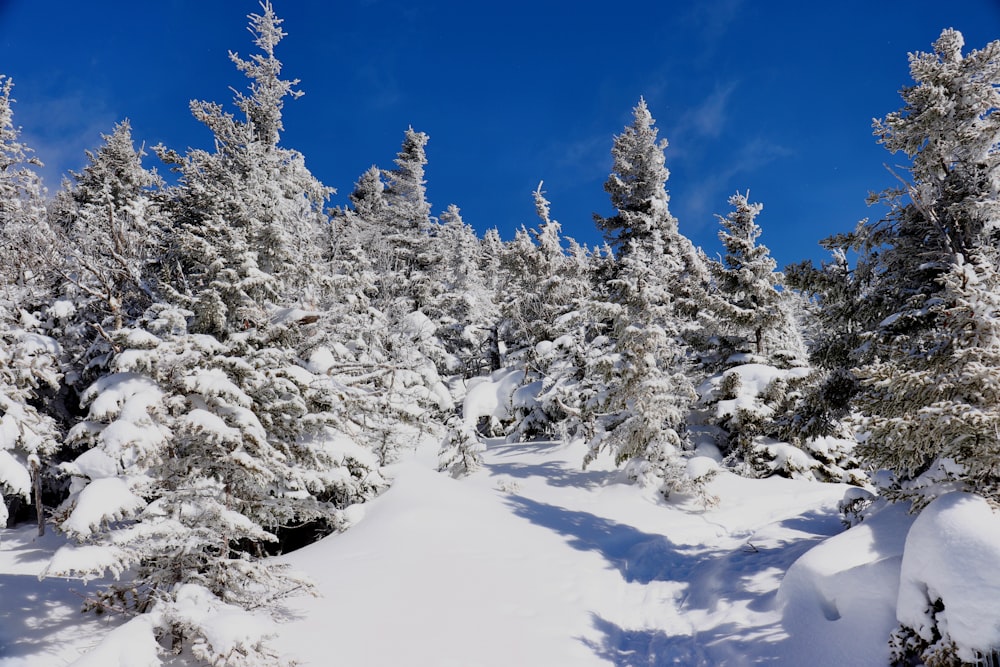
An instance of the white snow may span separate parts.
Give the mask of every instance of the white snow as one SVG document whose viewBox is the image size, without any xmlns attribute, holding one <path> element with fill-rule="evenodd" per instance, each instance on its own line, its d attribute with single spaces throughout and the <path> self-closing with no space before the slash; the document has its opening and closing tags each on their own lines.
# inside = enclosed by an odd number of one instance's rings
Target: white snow
<svg viewBox="0 0 1000 667">
<path fill-rule="evenodd" d="M 159 667 L 162 663 L 158 655 L 159 647 L 155 633 L 157 623 L 159 619 L 159 614 L 143 614 L 110 631 L 97 646 L 72 663 L 72 667 Z"/>
<path fill-rule="evenodd" d="M 552 443 L 508 444 L 489 441 L 482 470 L 458 481 L 432 470 L 437 458 L 425 453 L 390 470 L 395 481 L 386 493 L 364 506 L 363 519 L 346 531 L 282 558 L 315 579 L 321 598 L 293 598 L 275 644 L 305 665 L 329 665 L 332 646 L 341 664 L 454 666 L 563 665 L 750 665 L 755 664 L 834 665 L 809 647 L 809 638 L 826 620 L 788 630 L 776 593 L 784 571 L 808 548 L 843 529 L 836 507 L 847 487 L 784 479 L 747 480 L 719 470 L 708 484 L 720 505 L 707 511 L 696 501 L 671 505 L 649 501 L 635 486 L 618 483 L 609 461 L 600 460 L 586 471 L 579 469 L 585 447 Z M 692 465 L 701 475 L 717 470 L 714 460 L 693 460 Z M 881 665 L 877 660 L 864 659 L 854 665 Z"/>
<path fill-rule="evenodd" d="M 914 630 L 925 640 L 932 640 L 935 621 L 931 606 L 940 599 L 944 609 L 936 613 L 936 626 L 944 638 L 955 642 L 958 657 L 965 662 L 976 662 L 976 652 L 988 653 L 1000 647 L 1000 579 L 996 576 L 1000 559 L 1000 514 L 983 498 L 969 493 L 953 492 L 937 498 L 920 513 L 906 539 L 896 613 L 900 623 Z"/>
<path fill-rule="evenodd" d="M 176 592 L 176 600 L 163 609 L 171 620 L 184 626 L 197 628 L 205 642 L 195 644 L 194 654 L 215 664 L 234 664 L 221 661 L 227 657 L 237 655 L 247 647 L 251 647 L 274 631 L 274 622 L 266 615 L 248 612 L 239 607 L 224 603 L 207 589 L 195 584 L 183 584 Z"/>
<path fill-rule="evenodd" d="M 70 475 L 86 477 L 92 480 L 96 479 L 116 476 L 118 472 L 117 463 L 105 451 L 99 448 L 94 448 L 84 452 L 73 461 L 61 464 L 63 471 Z"/>
<path fill-rule="evenodd" d="M 905 504 L 874 506 L 857 526 L 845 531 L 838 507 L 848 500 L 871 498 L 853 487 L 782 478 L 744 479 L 719 468 L 710 457 L 691 459 L 690 470 L 708 478 L 707 490 L 719 503 L 707 508 L 696 498 L 659 501 L 624 482 L 604 457 L 581 471 L 584 443 L 506 443 L 488 440 L 481 470 L 459 480 L 437 472 L 437 446 L 433 442 L 388 469 L 394 484 L 375 500 L 345 512 L 351 528 L 279 559 L 314 579 L 320 596 L 287 599 L 277 628 L 269 628 L 267 618 L 228 607 L 193 588 L 163 614 L 201 626 L 213 648 L 226 650 L 276 629 L 275 649 L 305 666 L 325 667 L 335 655 L 337 664 L 382 666 L 637 665 L 784 665 L 884 667 L 888 659 L 888 635 L 897 625 L 897 598 L 904 622 L 927 622 L 907 598 L 926 590 L 944 597 L 946 611 L 936 619 L 968 649 L 990 645 L 997 635 L 995 565 L 1000 556 L 1000 525 L 984 501 L 968 495 L 949 495 L 924 510 L 907 542 L 912 517 Z M 0 667 L 65 663 L 96 647 L 115 666 L 115 644 L 135 645 L 136 666 L 148 666 L 148 632 L 138 625 L 109 635 L 125 618 L 102 623 L 75 614 L 80 601 L 69 592 L 79 581 L 67 583 L 53 577 L 121 557 L 111 547 L 63 546 L 41 584 L 34 577 L 61 542 L 53 536 L 35 545 L 24 530 L 0 533 L 0 579 L 5 607 L 0 610 Z M 30 599 L 39 590 L 52 600 L 39 610 Z M 24 614 L 34 608 L 38 625 L 26 626 Z M 193 665 L 182 655 L 171 659 L 172 667 Z"/>
<path fill-rule="evenodd" d="M 4 493 L 15 494 L 27 497 L 30 493 L 32 483 L 30 474 L 25 466 L 20 462 L 8 451 L 0 448 L 0 488 Z M 0 512 L 4 512 L 4 508 L 0 508 Z"/>
<path fill-rule="evenodd" d="M 203 433 L 211 438 L 220 442 L 240 442 L 240 433 L 238 429 L 228 426 L 222 418 L 204 409 L 197 408 L 191 410 L 182 417 L 181 421 L 194 432 Z"/>
<path fill-rule="evenodd" d="M 487 378 L 475 378 L 469 383 L 463 405 L 463 419 L 466 424 L 474 426 L 483 417 L 494 418 L 498 420 L 503 420 L 510 417 L 513 397 L 523 381 L 525 373 L 521 370 L 500 369 Z"/>
<path fill-rule="evenodd" d="M 120 520 L 135 513 L 146 505 L 145 501 L 133 492 L 124 478 L 118 477 L 102 477 L 92 481 L 79 493 L 69 516 L 61 525 L 62 529 L 70 534 L 84 538 L 90 536 L 103 522 Z"/>
</svg>

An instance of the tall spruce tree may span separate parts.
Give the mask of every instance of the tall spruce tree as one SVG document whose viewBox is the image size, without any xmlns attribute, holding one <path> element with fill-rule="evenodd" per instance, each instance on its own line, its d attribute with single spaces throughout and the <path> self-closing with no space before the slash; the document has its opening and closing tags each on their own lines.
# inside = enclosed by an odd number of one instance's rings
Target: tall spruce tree
<svg viewBox="0 0 1000 667">
<path fill-rule="evenodd" d="M 177 296 L 196 314 L 195 330 L 224 337 L 229 332 L 251 328 L 267 322 L 269 303 L 313 305 L 320 256 L 318 242 L 327 222 L 322 207 L 331 191 L 307 171 L 302 153 L 280 146 L 284 99 L 298 97 L 297 81 L 281 79 L 282 64 L 275 55 L 276 46 L 285 35 L 270 3 L 263 3 L 264 13 L 253 17 L 251 26 L 259 52 L 246 61 L 233 53 L 229 58 L 250 80 L 250 94 L 236 93 L 235 103 L 244 115 L 240 120 L 217 103 L 197 101 L 191 103 L 192 114 L 213 132 L 216 151 L 190 150 L 185 156 L 158 146 L 157 153 L 180 174 L 180 184 L 167 192 L 174 225 L 168 257 L 169 283 L 177 287 Z"/>
<path fill-rule="evenodd" d="M 220 613 L 270 606 L 276 597 L 305 585 L 262 556 L 294 544 L 285 540 L 292 526 L 307 525 L 313 537 L 338 527 L 338 509 L 367 498 L 381 485 L 376 457 L 351 437 L 357 431 L 346 395 L 353 393 L 314 363 L 316 339 L 324 339 L 321 314 L 310 307 L 321 293 L 317 279 L 321 204 L 328 190 L 306 171 L 301 154 L 279 146 L 282 104 L 295 83 L 282 80 L 273 48 L 284 34 L 269 2 L 249 20 L 259 52 L 246 62 L 233 54 L 230 59 L 251 79 L 249 95 L 237 94 L 236 103 L 245 116 L 239 120 L 214 103 L 195 102 L 191 110 L 214 132 L 215 151 L 192 150 L 183 156 L 160 147 L 157 152 L 180 173 L 179 183 L 160 195 L 165 212 L 161 231 L 168 250 L 152 304 L 138 320 L 107 334 L 110 349 L 105 371 L 83 394 L 86 417 L 70 433 L 69 440 L 87 451 L 64 467 L 73 480 L 71 495 L 57 513 L 60 527 L 80 542 L 55 555 L 49 573 L 109 571 L 126 577 L 91 596 L 93 606 L 157 612 L 160 633 L 184 637 L 195 652 L 212 664 L 230 664 L 236 654 L 213 644 L 206 625 L 182 614 L 192 595 Z M 238 648 L 249 664 L 280 664 L 260 640 Z M 79 559 L 80 550 L 100 557 Z"/>
<path fill-rule="evenodd" d="M 52 267 L 57 264 L 55 254 L 58 244 L 47 219 L 42 182 L 34 169 L 42 164 L 32 156 L 33 151 L 20 139 L 20 129 L 14 124 L 12 79 L 0 75 L 0 348 L 0 525 L 6 525 L 9 512 L 33 496 L 40 534 L 44 531 L 43 507 L 41 501 L 42 479 L 61 444 L 61 426 L 47 408 L 62 381 L 61 346 L 45 334 L 50 333 L 44 325 L 45 315 L 55 296 L 56 280 Z"/>
<path fill-rule="evenodd" d="M 593 460 L 602 449 L 609 449 L 630 478 L 658 485 L 664 494 L 689 487 L 682 460 L 688 444 L 685 434 L 687 412 L 696 395 L 686 374 L 683 335 L 695 327 L 685 323 L 685 316 L 694 315 L 697 294 L 704 288 L 706 271 L 690 241 L 679 232 L 676 218 L 669 212 L 669 197 L 665 185 L 669 175 L 664 163 L 665 140 L 658 141 L 654 121 L 643 99 L 635 108 L 633 122 L 613 143 L 614 168 L 605 185 L 617 214 L 596 220 L 615 252 L 614 262 L 609 262 L 601 287 L 606 303 L 597 309 L 603 313 L 612 347 L 602 356 L 602 378 L 607 389 L 601 407 L 600 428 L 595 431 L 587 461 Z"/>
<path fill-rule="evenodd" d="M 988 410 L 990 374 L 995 372 L 992 347 L 995 311 L 991 294 L 997 287 L 992 269 L 1000 236 L 1000 115 L 1000 40 L 963 56 L 962 34 L 949 29 L 934 44 L 933 53 L 910 54 L 910 71 L 916 85 L 903 89 L 904 108 L 874 122 L 875 134 L 890 152 L 904 152 L 911 160 L 908 178 L 901 178 L 902 187 L 880 195 L 890 208 L 883 219 L 861 225 L 853 236 L 870 280 L 865 296 L 870 300 L 867 343 L 868 353 L 858 371 L 862 386 L 859 403 L 869 429 L 863 450 L 872 464 L 887 467 L 898 475 L 899 487 L 892 492 L 923 501 L 939 492 L 933 484 L 941 474 L 987 496 L 996 497 L 997 434 Z"/>
</svg>

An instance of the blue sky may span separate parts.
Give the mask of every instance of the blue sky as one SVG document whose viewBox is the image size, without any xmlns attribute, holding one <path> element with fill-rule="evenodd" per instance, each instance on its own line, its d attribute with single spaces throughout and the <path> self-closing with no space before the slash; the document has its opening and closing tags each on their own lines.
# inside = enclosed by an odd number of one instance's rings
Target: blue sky
<svg viewBox="0 0 1000 667">
<path fill-rule="evenodd" d="M 907 51 L 927 51 L 945 26 L 962 30 L 969 50 L 1000 37 L 1000 3 L 995 0 L 942 0 L 805 2 L 742 0 L 600 2 L 532 0 L 493 2 L 362 0 L 274 0 L 288 36 L 278 48 L 288 77 L 300 79 L 305 96 L 286 105 L 284 145 L 302 151 L 312 172 L 338 191 L 330 204 L 344 204 L 359 175 L 372 164 L 390 168 L 407 126 L 429 133 L 428 193 L 436 213 L 455 203 L 478 231 L 496 226 L 507 239 L 519 225 L 535 225 L 531 193 L 540 180 L 566 233 L 590 244 L 599 240 L 591 213 L 611 214 L 603 183 L 611 167 L 610 148 L 640 96 L 644 96 L 669 147 L 671 205 L 683 232 L 713 255 L 718 251 L 716 213 L 726 213 L 729 194 L 749 189 L 752 200 L 763 202 L 763 238 L 780 264 L 826 256 L 816 241 L 882 211 L 865 207 L 865 194 L 893 183 L 882 163 L 903 164 L 905 158 L 888 154 L 871 136 L 871 119 L 901 107 L 898 90 L 909 83 Z M 180 149 L 210 146 L 211 134 L 189 115 L 189 99 L 231 102 L 230 86 L 242 89 L 246 81 L 226 57 L 229 49 L 248 56 L 253 48 L 244 16 L 260 9 L 256 0 L 160 0 L 156 2 L 0 0 L 0 72 L 14 78 L 15 120 L 44 163 L 46 184 L 54 191 L 63 172 L 83 166 L 85 149 L 97 147 L 118 120 L 130 118 L 137 141 Z"/>
</svg>

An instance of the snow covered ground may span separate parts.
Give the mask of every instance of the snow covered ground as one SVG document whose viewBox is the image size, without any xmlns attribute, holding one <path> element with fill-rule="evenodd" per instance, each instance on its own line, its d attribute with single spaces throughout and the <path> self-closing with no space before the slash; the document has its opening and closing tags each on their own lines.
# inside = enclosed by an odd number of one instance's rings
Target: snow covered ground
<svg viewBox="0 0 1000 667">
<path fill-rule="evenodd" d="M 889 508 L 845 533 L 837 506 L 849 487 L 779 478 L 752 481 L 723 472 L 709 484 L 720 504 L 707 509 L 694 499 L 664 503 L 617 479 L 610 465 L 581 471 L 582 447 L 547 442 L 516 444 L 490 441 L 483 469 L 459 481 L 436 471 L 437 453 L 430 446 L 391 468 L 394 485 L 374 502 L 354 508 L 355 526 L 283 558 L 315 579 L 320 596 L 288 599 L 276 645 L 306 665 L 426 665 L 458 667 L 528 665 L 886 665 L 888 633 L 893 629 L 902 550 L 911 518 L 900 508 Z M 67 665 L 96 643 L 114 623 L 78 613 L 80 581 L 35 578 L 62 540 L 54 535 L 35 541 L 30 527 L 0 533 L 0 667 Z"/>
<path fill-rule="evenodd" d="M 900 555 L 909 517 L 898 513 L 845 534 L 837 507 L 847 487 L 783 479 L 747 480 L 723 472 L 710 486 L 721 499 L 719 506 L 705 510 L 697 500 L 665 505 L 622 483 L 609 468 L 580 471 L 583 449 L 551 443 L 509 444 L 490 442 L 485 456 L 486 468 L 460 481 L 433 471 L 435 460 L 429 451 L 394 468 L 395 483 L 385 495 L 361 509 L 360 522 L 345 533 L 287 556 L 289 562 L 314 576 L 322 598 L 293 600 L 278 644 L 307 664 L 483 666 L 532 665 L 886 665 L 886 640 L 893 627 Z M 778 594 L 782 578 L 796 560 L 824 539 L 844 533 L 793 569 L 794 579 Z"/>
</svg>

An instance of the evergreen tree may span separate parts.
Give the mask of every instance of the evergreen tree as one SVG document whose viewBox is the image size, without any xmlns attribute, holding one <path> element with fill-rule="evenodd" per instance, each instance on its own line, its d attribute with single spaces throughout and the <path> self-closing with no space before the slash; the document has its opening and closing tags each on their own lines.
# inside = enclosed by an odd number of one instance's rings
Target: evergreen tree
<svg viewBox="0 0 1000 667">
<path fill-rule="evenodd" d="M 681 340 L 695 328 L 692 321 L 698 295 L 704 288 L 706 272 L 690 241 L 679 232 L 676 220 L 669 211 L 666 182 L 670 174 L 664 165 L 665 141 L 657 141 L 657 130 L 644 100 L 634 110 L 634 122 L 613 142 L 614 169 L 605 186 L 617 211 L 613 217 L 595 219 L 616 253 L 603 278 L 604 312 L 613 346 L 602 365 L 602 378 L 606 387 L 600 410 L 604 413 L 587 457 L 588 463 L 604 448 L 610 449 L 619 465 L 626 463 L 629 477 L 646 482 L 657 480 L 664 495 L 690 486 L 684 472 L 683 453 L 688 447 L 685 432 L 687 412 L 696 395 L 684 371 L 686 353 Z"/>
<path fill-rule="evenodd" d="M 714 280 L 715 291 L 709 302 L 709 308 L 721 324 L 720 339 L 724 358 L 733 352 L 752 353 L 765 363 L 781 367 L 803 363 L 805 354 L 803 341 L 783 291 L 783 275 L 779 273 L 767 247 L 756 243 L 762 231 L 755 220 L 764 205 L 749 202 L 746 195 L 736 194 L 728 200 L 733 209 L 725 218 L 719 218 L 723 228 L 718 234 L 726 253 L 722 261 L 710 262 L 708 266 Z"/>
<path fill-rule="evenodd" d="M 449 373 L 462 372 L 468 376 L 476 375 L 489 368 L 489 338 L 499 316 L 482 267 L 482 246 L 473 228 L 464 221 L 458 208 L 452 204 L 441 216 L 441 224 L 437 231 L 436 242 L 441 249 L 443 257 L 441 264 L 442 292 L 438 298 L 438 335 L 450 360 L 445 369 Z"/>
<path fill-rule="evenodd" d="M 989 399 L 993 309 L 990 293 L 997 288 L 990 267 L 995 262 L 1000 212 L 1000 122 L 995 111 L 1000 105 L 1000 40 L 963 56 L 961 33 L 946 29 L 934 44 L 934 52 L 910 55 L 910 70 L 916 85 L 902 90 L 905 106 L 873 125 L 880 142 L 893 152 L 901 151 L 911 158 L 910 177 L 900 189 L 882 194 L 890 213 L 881 220 L 860 225 L 854 236 L 871 280 L 864 296 L 872 303 L 865 342 L 869 351 L 859 372 L 863 388 L 858 402 L 870 428 L 863 450 L 873 464 L 890 468 L 899 477 L 899 494 L 926 498 L 935 492 L 919 490 L 944 467 L 948 476 L 966 483 L 971 490 L 995 497 L 995 431 L 991 431 L 989 412 L 980 413 Z M 961 471 L 947 469 L 951 460 L 958 461 Z"/>
<path fill-rule="evenodd" d="M 42 502 L 42 478 L 62 445 L 62 434 L 59 424 L 44 408 L 45 399 L 50 399 L 59 388 L 62 377 L 59 364 L 61 349 L 55 340 L 38 332 L 38 321 L 26 314 L 15 324 L 6 309 L 0 309 L 0 419 L 0 498 L 0 527 L 6 525 L 10 514 L 7 506 L 18 507 L 22 501 L 33 500 L 40 535 L 44 533 L 45 520 Z"/>
<path fill-rule="evenodd" d="M 20 140 L 20 128 L 14 125 L 12 89 L 14 84 L 10 78 L 0 75 L 0 261 L 0 272 L 6 300 L 30 310 L 49 301 L 54 285 L 50 267 L 59 263 L 50 255 L 57 246 L 46 216 L 42 183 L 34 168 L 41 166 L 41 162 L 31 154 L 35 152 Z"/>
<path fill-rule="evenodd" d="M 5 526 L 11 509 L 33 496 L 40 534 L 45 530 L 41 497 L 43 476 L 61 445 L 61 426 L 48 407 L 58 390 L 62 377 L 60 365 L 61 346 L 48 335 L 45 316 L 55 296 L 56 282 L 52 267 L 58 264 L 55 255 L 58 245 L 49 225 L 44 204 L 44 190 L 34 168 L 42 165 L 20 138 L 20 129 L 13 123 L 12 79 L 0 75 L 0 496 L 0 522 Z"/>
<path fill-rule="evenodd" d="M 898 486 L 888 489 L 889 496 L 916 499 L 921 505 L 955 484 L 1000 502 L 1000 307 L 1000 277 L 996 271 L 997 250 L 984 249 L 967 263 L 960 254 L 949 272 L 940 278 L 943 288 L 933 309 L 940 315 L 941 327 L 922 336 L 923 355 L 897 354 L 864 367 L 861 409 L 867 416 L 865 423 L 867 434 L 861 450 L 874 465 L 897 472 Z"/>
<path fill-rule="evenodd" d="M 270 606 L 275 598 L 305 585 L 262 556 L 294 545 L 292 526 L 306 526 L 317 536 L 338 528 L 340 507 L 369 498 L 382 484 L 375 455 L 351 438 L 356 429 L 348 388 L 337 382 L 317 359 L 326 332 L 316 330 L 327 321 L 309 307 L 321 294 L 318 278 L 321 205 L 328 191 L 306 171 L 301 154 L 278 146 L 283 99 L 291 94 L 294 83 L 282 80 L 273 49 L 284 34 L 269 3 L 249 19 L 260 53 L 245 61 L 231 54 L 232 61 L 251 79 L 250 94 L 235 98 L 245 118 L 239 121 L 216 105 L 197 101 L 191 108 L 215 135 L 215 152 L 192 150 L 183 156 L 160 147 L 157 152 L 180 173 L 179 183 L 161 194 L 166 217 L 157 219 L 167 250 L 149 308 L 141 318 L 104 334 L 108 344 L 105 370 L 82 395 L 88 415 L 68 435 L 69 442 L 87 450 L 64 467 L 73 480 L 70 497 L 56 515 L 61 528 L 80 542 L 55 555 L 49 573 L 128 573 L 124 580 L 92 595 L 92 606 L 157 612 L 163 634 L 180 634 L 212 664 L 226 664 L 233 656 L 218 654 L 202 621 L 183 616 L 191 592 L 218 613 Z M 116 180 L 98 158 L 79 181 L 96 192 L 114 191 Z M 251 659 L 273 664 L 267 647 L 258 642 L 242 648 Z"/>
<path fill-rule="evenodd" d="M 312 303 L 320 258 L 318 242 L 326 222 L 321 206 L 331 192 L 307 171 L 302 153 L 279 146 L 284 99 L 301 94 L 292 89 L 297 82 L 280 79 L 281 65 L 273 53 L 284 34 L 269 2 L 263 5 L 264 14 L 251 16 L 251 29 L 260 52 L 247 61 L 232 53 L 230 58 L 251 81 L 250 94 L 237 93 L 235 102 L 245 117 L 240 121 L 216 103 L 192 102 L 192 113 L 214 133 L 216 151 L 192 150 L 183 156 L 159 146 L 156 152 L 180 174 L 180 184 L 167 192 L 175 228 L 170 240 L 168 283 L 175 287 L 175 298 L 196 313 L 195 330 L 220 336 L 265 324 L 269 303 Z"/>
</svg>

